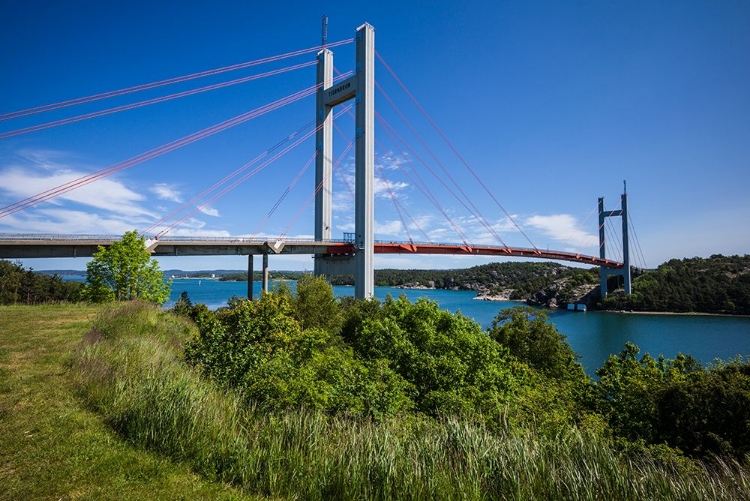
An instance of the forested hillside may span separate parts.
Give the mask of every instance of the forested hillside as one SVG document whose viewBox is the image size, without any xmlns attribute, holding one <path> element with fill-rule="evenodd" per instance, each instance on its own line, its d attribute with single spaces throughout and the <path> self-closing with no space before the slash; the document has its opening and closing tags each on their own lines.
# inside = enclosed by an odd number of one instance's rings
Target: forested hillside
<svg viewBox="0 0 750 501">
<path fill-rule="evenodd" d="M 298 271 L 280 271 L 274 270 L 271 274 L 273 280 L 298 280 L 307 274 L 306 272 Z M 247 272 L 230 272 L 218 274 L 220 281 L 238 281 L 247 282 Z M 262 281 L 262 271 L 253 271 L 253 281 Z"/>
<path fill-rule="evenodd" d="M 465 269 L 443 270 L 416 270 L 384 269 L 375 271 L 375 285 L 379 286 L 448 289 L 455 290 L 474 290 L 482 294 L 505 294 L 510 299 L 524 300 L 534 293 L 561 279 L 582 275 L 596 282 L 596 276 L 590 271 L 549 262 L 505 262 L 480 265 Z M 333 277 L 333 285 L 346 285 L 353 284 L 353 277 Z"/>
<path fill-rule="evenodd" d="M 633 292 L 629 297 L 623 294 L 613 294 L 602 300 L 602 307 L 606 309 L 624 309 L 638 311 L 694 312 L 750 315 L 750 255 L 734 256 L 713 255 L 709 258 L 673 259 L 662 264 L 656 270 L 647 272 L 633 280 Z"/>
</svg>

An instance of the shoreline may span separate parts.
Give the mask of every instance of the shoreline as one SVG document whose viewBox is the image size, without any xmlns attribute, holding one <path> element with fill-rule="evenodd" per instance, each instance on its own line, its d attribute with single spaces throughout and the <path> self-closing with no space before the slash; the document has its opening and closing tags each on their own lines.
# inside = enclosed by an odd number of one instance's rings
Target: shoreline
<svg viewBox="0 0 750 501">
<path fill-rule="evenodd" d="M 596 312 L 615 313 L 629 315 L 658 315 L 681 316 L 711 316 L 716 317 L 739 318 L 750 318 L 750 315 L 716 313 L 702 312 L 678 312 L 656 311 L 646 311 L 624 310 L 591 310 L 589 311 Z"/>
</svg>

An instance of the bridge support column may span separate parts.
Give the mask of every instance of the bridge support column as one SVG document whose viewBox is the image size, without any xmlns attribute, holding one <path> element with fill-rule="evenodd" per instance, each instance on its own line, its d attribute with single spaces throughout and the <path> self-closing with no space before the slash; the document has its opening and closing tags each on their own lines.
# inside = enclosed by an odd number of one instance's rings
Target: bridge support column
<svg viewBox="0 0 750 501">
<path fill-rule="evenodd" d="M 316 174 L 315 241 L 331 240 L 332 213 L 331 204 L 332 111 L 333 107 L 351 99 L 355 99 L 355 219 L 354 258 L 355 298 L 362 299 L 372 297 L 374 292 L 374 61 L 375 29 L 366 23 L 357 29 L 355 37 L 356 45 L 355 75 L 333 86 L 333 55 L 328 49 L 318 53 L 318 66 L 317 83 L 319 87 L 316 103 L 316 122 L 320 128 L 316 137 Z M 315 256 L 315 275 L 321 275 L 327 269 L 322 256 Z"/>
<path fill-rule="evenodd" d="M 622 217 L 622 240 L 623 262 L 623 267 L 622 272 L 624 279 L 624 289 L 627 294 L 632 294 L 631 279 L 630 258 L 629 254 L 628 209 L 627 193 L 625 192 L 621 195 Z"/>
<path fill-rule="evenodd" d="M 254 257 L 251 253 L 248 256 L 248 262 L 247 271 L 248 275 L 247 280 L 247 298 L 252 301 L 253 297 L 253 263 Z"/>
<path fill-rule="evenodd" d="M 606 250 L 605 248 L 606 244 L 605 231 L 604 198 L 600 197 L 598 200 L 598 205 L 599 223 L 598 227 L 599 231 L 599 257 L 606 260 Z M 607 285 L 607 281 L 609 273 L 608 269 L 602 266 L 600 269 L 600 296 L 603 298 L 607 296 L 608 292 Z"/>
<path fill-rule="evenodd" d="M 607 286 L 607 280 L 610 275 L 623 275 L 623 284 L 625 293 L 632 294 L 628 233 L 628 213 L 627 194 L 625 191 L 621 196 L 621 210 L 604 211 L 604 198 L 598 198 L 599 226 L 599 238 L 600 258 L 606 259 L 606 252 L 605 225 L 607 217 L 622 217 L 622 238 L 623 268 L 620 270 L 611 270 L 600 266 L 600 294 L 602 298 L 606 297 L 608 293 Z"/>
<path fill-rule="evenodd" d="M 268 254 L 264 252 L 262 260 L 262 291 L 266 294 L 268 291 L 269 274 L 268 267 Z"/>
<path fill-rule="evenodd" d="M 318 129 L 316 133 L 316 155 L 315 186 L 317 190 L 315 196 L 315 241 L 321 241 L 330 240 L 332 232 L 332 149 L 333 107 L 325 104 L 325 92 L 333 85 L 333 53 L 327 48 L 317 54 L 318 63 L 317 70 L 317 85 L 321 86 L 318 90 L 316 100 L 316 125 Z M 316 276 L 324 274 L 323 263 L 321 259 L 315 258 L 314 263 L 314 272 Z"/>
<path fill-rule="evenodd" d="M 374 53 L 375 31 L 369 24 L 364 24 L 356 31 L 356 75 L 357 80 L 356 107 L 355 183 L 355 297 L 361 299 L 371 298 L 374 293 L 374 88 Z"/>
</svg>

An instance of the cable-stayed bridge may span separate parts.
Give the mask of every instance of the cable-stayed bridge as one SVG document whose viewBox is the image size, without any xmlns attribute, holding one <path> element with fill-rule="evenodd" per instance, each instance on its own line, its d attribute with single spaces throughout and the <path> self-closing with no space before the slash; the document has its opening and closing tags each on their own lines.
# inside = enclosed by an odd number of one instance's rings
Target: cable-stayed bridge
<svg viewBox="0 0 750 501">
<path fill-rule="evenodd" d="M 316 84 L 293 94 L 102 169 L 15 202 L 0 209 L 1 219 L 110 176 L 308 97 L 316 96 L 316 112 L 314 120 L 151 225 L 140 232 L 147 238 L 147 248 L 154 256 L 191 256 L 248 255 L 248 270 L 252 272 L 254 255 L 263 258 L 264 290 L 267 286 L 268 256 L 278 254 L 310 254 L 315 257 L 315 274 L 350 274 L 355 276 L 355 297 L 365 298 L 373 295 L 374 254 L 412 254 L 494 256 L 551 259 L 600 266 L 603 291 L 606 295 L 606 278 L 610 275 L 623 275 L 626 292 L 630 292 L 629 216 L 627 210 L 627 195 L 623 193 L 619 209 L 605 211 L 603 199 L 599 199 L 599 256 L 538 249 L 436 125 L 375 49 L 375 29 L 366 23 L 357 29 L 354 39 L 332 43 L 263 59 L 87 97 L 0 115 L 0 122 L 218 74 L 313 52 L 317 53 L 316 60 L 157 98 L 0 133 L 0 140 L 187 96 L 314 65 L 318 67 Z M 442 215 L 461 241 L 457 243 L 432 242 L 396 197 L 381 167 L 379 178 L 385 185 L 408 238 L 404 241 L 381 241 L 375 239 L 374 195 L 375 189 L 375 128 L 376 118 L 382 130 L 402 151 L 411 153 L 500 245 L 474 244 L 460 224 L 454 221 L 418 173 L 413 169 L 405 174 Z M 171 234 L 189 218 L 264 169 L 307 140 L 314 137 L 315 151 L 250 237 L 179 237 Z M 512 247 L 505 243 L 494 226 L 482 215 L 472 199 L 402 114 L 393 100 L 375 80 L 376 57 L 403 89 L 512 225 L 529 243 L 530 247 Z M 90 257 L 100 245 L 110 245 L 118 237 L 83 235 L 0 234 L 0 258 Z M 332 238 L 333 173 L 352 148 L 355 161 L 354 186 L 346 184 L 354 199 L 354 231 L 339 240 Z M 314 161 L 315 165 L 315 189 L 283 232 L 276 238 L 260 237 L 261 229 Z M 376 88 L 392 105 L 429 154 L 431 161 L 425 161 L 392 125 L 376 112 L 374 102 Z M 313 198 L 315 235 L 312 239 L 287 238 L 287 234 Z M 355 70 L 345 73 L 335 71 L 331 48 L 355 42 Z M 334 123 L 334 117 L 353 113 L 355 128 L 351 141 Z M 349 143 L 337 159 L 333 158 L 333 128 Z M 610 239 L 622 250 L 619 260 L 607 258 L 605 242 Z M 610 217 L 622 217 L 621 240 L 609 221 Z M 420 243 L 411 236 L 410 229 L 424 234 L 426 241 Z M 440 167 L 442 174 L 436 172 L 431 165 Z"/>
</svg>

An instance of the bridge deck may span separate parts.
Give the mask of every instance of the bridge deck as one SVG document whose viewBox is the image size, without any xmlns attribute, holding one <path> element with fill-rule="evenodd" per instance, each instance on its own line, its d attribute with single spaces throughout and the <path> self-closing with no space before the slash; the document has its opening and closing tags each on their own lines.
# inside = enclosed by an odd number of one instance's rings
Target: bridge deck
<svg viewBox="0 0 750 501">
<path fill-rule="evenodd" d="M 229 237 L 203 238 L 181 238 L 171 237 L 146 242 L 148 250 L 155 256 L 257 255 L 264 254 L 305 254 L 328 255 L 343 258 L 355 254 L 356 248 L 350 241 L 320 241 L 295 239 L 281 240 L 250 239 Z M 622 268 L 622 263 L 587 255 L 558 251 L 483 245 L 444 244 L 376 241 L 374 252 L 378 254 L 478 255 L 487 256 L 532 258 L 567 261 L 609 268 Z M 11 235 L 0 235 L 0 258 L 10 259 L 33 258 L 91 257 L 99 246 L 107 246 L 120 238 L 111 236 Z"/>
</svg>

